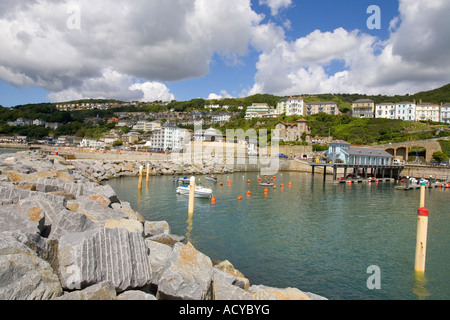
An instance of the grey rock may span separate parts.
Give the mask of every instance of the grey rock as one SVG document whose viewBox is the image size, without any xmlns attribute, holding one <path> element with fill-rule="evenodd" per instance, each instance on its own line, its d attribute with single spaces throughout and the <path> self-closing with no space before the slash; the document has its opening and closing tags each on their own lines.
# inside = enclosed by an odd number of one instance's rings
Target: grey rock
<svg viewBox="0 0 450 320">
<path fill-rule="evenodd" d="M 132 300 L 136 301 L 141 300 L 157 300 L 156 297 L 150 294 L 146 293 L 142 291 L 135 290 L 131 290 L 123 293 L 118 296 L 117 295 L 117 300 Z"/>
<path fill-rule="evenodd" d="M 146 237 L 150 237 L 158 235 L 165 235 L 170 234 L 170 228 L 169 224 L 165 221 L 159 221 L 155 222 L 145 221 L 144 226 L 144 236 Z"/>
<path fill-rule="evenodd" d="M 244 290 L 246 286 L 246 278 L 242 278 L 231 275 L 231 274 L 221 270 L 214 268 L 214 279 L 220 279 L 221 281 L 240 288 Z"/>
<path fill-rule="evenodd" d="M 80 233 L 76 233 L 68 234 L 62 237 L 59 242 L 59 271 L 62 287 L 67 290 L 78 289 L 82 289 L 94 284 L 102 282 L 107 280 L 112 282 L 117 292 L 121 292 L 126 290 L 143 287 L 150 284 L 152 275 L 151 267 L 148 255 L 148 250 L 145 245 L 143 237 L 137 233 L 128 231 L 121 228 L 112 229 L 104 228 L 99 228 Z"/>
<path fill-rule="evenodd" d="M 154 285 L 158 285 L 162 274 L 166 267 L 167 262 L 170 256 L 172 251 L 172 247 L 164 244 L 146 239 L 145 243 L 147 247 L 150 251 L 150 262 L 152 270 L 152 278 L 151 283 Z"/>
<path fill-rule="evenodd" d="M 147 238 L 150 240 L 155 241 L 169 246 L 174 247 L 175 244 L 180 243 L 184 244 L 188 244 L 188 239 L 184 236 L 180 236 L 172 234 L 160 234 L 153 236 Z"/>
<path fill-rule="evenodd" d="M 47 300 L 61 295 L 62 291 L 58 277 L 54 272 L 49 263 L 40 258 L 30 249 L 25 245 L 10 235 L 1 233 L 0 236 L 0 270 L 2 270 L 0 276 L 0 300 Z"/>
<path fill-rule="evenodd" d="M 91 190 L 93 193 L 97 193 L 102 195 L 109 199 L 111 203 L 120 203 L 119 199 L 118 199 L 117 195 L 111 186 L 107 185 L 102 185 L 96 187 Z"/>
<path fill-rule="evenodd" d="M 248 292 L 228 282 L 223 280 L 215 275 L 214 278 L 214 290 L 215 300 L 253 300 L 252 295 Z"/>
<path fill-rule="evenodd" d="M 111 208 L 107 206 L 107 203 L 103 203 L 101 197 L 97 198 L 96 194 L 87 197 L 83 196 L 78 198 L 74 201 L 71 201 L 71 204 L 78 204 L 76 211 L 80 212 L 86 215 L 90 219 L 94 222 L 100 225 L 104 225 L 108 220 L 113 219 L 119 220 L 124 218 L 124 213 L 120 211 Z M 109 200 L 105 199 L 107 200 L 109 205 Z"/>
<path fill-rule="evenodd" d="M 78 233 L 97 228 L 101 227 L 96 224 L 85 215 L 78 212 L 73 212 L 65 209 L 60 212 L 60 218 L 57 224 L 52 225 L 50 235 L 49 233 L 49 238 L 54 239 L 59 239 L 63 236 L 67 234 L 74 233 Z"/>
<path fill-rule="evenodd" d="M 322 296 L 309 292 L 305 292 L 306 295 L 312 300 L 328 300 L 328 299 Z"/>
<path fill-rule="evenodd" d="M 35 193 L 31 196 L 20 201 L 20 206 L 26 209 L 30 210 L 36 208 L 43 210 L 45 217 L 45 227 L 50 229 L 52 225 L 56 225 L 60 219 L 60 212 L 66 209 L 59 203 L 54 203 L 45 197 L 43 193 Z"/>
<path fill-rule="evenodd" d="M 64 295 L 53 300 L 78 300 L 76 301 L 85 300 L 95 301 L 99 300 L 103 301 L 110 300 L 116 300 L 117 298 L 115 289 L 113 284 L 109 281 L 105 281 L 98 284 L 93 285 L 85 289 L 64 294 Z"/>
<path fill-rule="evenodd" d="M 4 205 L 0 207 L 0 232 L 6 231 L 10 231 L 19 230 L 25 233 L 40 234 L 46 230 L 45 222 L 45 218 L 44 211 L 38 208 L 26 209 L 18 205 Z"/>
<path fill-rule="evenodd" d="M 214 295 L 212 283 L 213 275 L 213 269 L 211 259 L 197 250 L 189 243 L 185 245 L 181 243 L 176 243 L 167 262 L 167 266 L 161 276 L 158 288 L 157 296 L 158 300 L 210 300 L 214 299 Z"/>
</svg>

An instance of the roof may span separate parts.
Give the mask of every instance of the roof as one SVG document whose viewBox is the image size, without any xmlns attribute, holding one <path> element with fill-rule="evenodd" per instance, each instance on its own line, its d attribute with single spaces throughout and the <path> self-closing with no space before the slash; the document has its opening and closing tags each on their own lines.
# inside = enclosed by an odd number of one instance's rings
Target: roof
<svg viewBox="0 0 450 320">
<path fill-rule="evenodd" d="M 349 155 L 355 155 L 370 156 L 385 157 L 394 158 L 394 156 L 384 150 L 371 148 L 361 147 L 351 147 L 348 149 L 341 150 L 344 152 L 348 154 Z"/>
<path fill-rule="evenodd" d="M 350 145 L 350 144 L 343 140 L 335 140 L 329 143 L 332 144 L 345 144 Z"/>
<path fill-rule="evenodd" d="M 287 122 L 283 122 L 281 121 L 279 122 L 275 125 L 281 124 L 285 126 L 286 127 L 294 127 L 298 125 L 296 124 Z"/>
<path fill-rule="evenodd" d="M 373 103 L 374 101 L 370 99 L 360 99 L 353 102 L 354 103 L 359 103 L 368 102 Z"/>
</svg>

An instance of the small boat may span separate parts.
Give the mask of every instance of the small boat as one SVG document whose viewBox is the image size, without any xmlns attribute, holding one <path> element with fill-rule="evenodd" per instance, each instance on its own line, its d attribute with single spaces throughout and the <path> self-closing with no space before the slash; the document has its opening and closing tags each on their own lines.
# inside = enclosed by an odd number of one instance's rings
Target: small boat
<svg viewBox="0 0 450 320">
<path fill-rule="evenodd" d="M 174 177 L 173 180 L 175 182 L 182 182 L 184 185 L 185 183 L 188 184 L 190 183 L 190 178 L 186 177 L 181 178 L 179 177 Z"/>
<path fill-rule="evenodd" d="M 211 198 L 213 194 L 212 190 L 210 189 L 204 188 L 201 186 L 196 186 L 195 188 L 194 195 L 195 197 L 204 198 Z M 179 186 L 181 187 L 177 187 L 176 192 L 179 194 L 184 195 L 188 195 L 189 197 L 190 191 L 190 186 Z"/>
<path fill-rule="evenodd" d="M 214 182 L 217 182 L 217 177 L 213 176 L 209 176 L 205 177 L 205 181 L 206 180 Z"/>
<path fill-rule="evenodd" d="M 272 186 L 275 184 L 271 183 L 267 182 L 268 183 L 260 183 L 260 186 Z"/>
</svg>

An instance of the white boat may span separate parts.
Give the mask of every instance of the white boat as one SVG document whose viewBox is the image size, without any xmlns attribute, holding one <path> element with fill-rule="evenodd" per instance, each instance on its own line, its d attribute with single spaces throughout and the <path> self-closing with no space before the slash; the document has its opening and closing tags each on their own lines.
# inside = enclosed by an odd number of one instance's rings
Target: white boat
<svg viewBox="0 0 450 320">
<path fill-rule="evenodd" d="M 190 178 L 186 177 L 180 178 L 181 177 L 176 177 L 172 180 L 175 182 L 180 182 L 184 184 L 189 184 L 190 182 Z"/>
<path fill-rule="evenodd" d="M 205 181 L 206 180 L 214 182 L 217 182 L 217 177 L 213 176 L 209 176 L 205 177 Z"/>
<path fill-rule="evenodd" d="M 271 183 L 260 183 L 260 186 L 272 186 L 275 184 Z"/>
<path fill-rule="evenodd" d="M 213 194 L 212 190 L 207 188 L 203 188 L 202 186 L 197 186 L 195 187 L 194 196 L 196 197 L 207 198 L 211 198 Z M 181 187 L 177 187 L 176 192 L 179 194 L 184 195 L 188 195 L 189 197 L 190 191 L 190 186 L 179 186 Z"/>
</svg>

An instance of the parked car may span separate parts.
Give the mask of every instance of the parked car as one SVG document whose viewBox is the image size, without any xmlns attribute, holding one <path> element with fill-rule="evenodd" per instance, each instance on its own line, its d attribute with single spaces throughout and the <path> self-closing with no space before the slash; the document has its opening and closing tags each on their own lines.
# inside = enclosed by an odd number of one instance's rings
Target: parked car
<svg viewBox="0 0 450 320">
<path fill-rule="evenodd" d="M 278 154 L 279 158 L 286 158 L 287 160 L 288 156 L 282 153 L 279 153 L 279 156 Z"/>
<path fill-rule="evenodd" d="M 432 161 L 431 163 L 430 161 L 430 166 L 437 166 L 440 164 L 436 161 Z"/>
<path fill-rule="evenodd" d="M 445 162 L 441 162 L 440 165 L 441 166 L 446 167 L 450 166 L 450 165 L 449 161 L 443 161 Z"/>
</svg>

